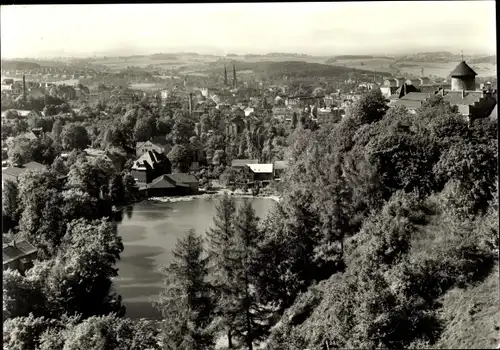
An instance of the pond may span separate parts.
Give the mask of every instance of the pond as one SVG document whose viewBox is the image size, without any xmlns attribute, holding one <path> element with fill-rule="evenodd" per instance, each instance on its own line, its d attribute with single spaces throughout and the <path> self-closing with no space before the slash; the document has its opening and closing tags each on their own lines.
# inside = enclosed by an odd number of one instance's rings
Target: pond
<svg viewBox="0 0 500 350">
<path fill-rule="evenodd" d="M 172 250 L 175 246 L 177 239 L 184 236 L 187 230 L 195 229 L 198 234 L 203 235 L 208 228 L 212 226 L 215 207 L 219 199 L 196 198 L 192 200 L 167 203 L 159 202 L 146 202 L 135 204 L 132 211 L 123 215 L 123 219 L 118 225 L 118 232 L 123 239 L 124 249 L 120 261 L 116 264 L 119 270 L 118 276 L 114 281 L 114 285 L 117 291 L 122 297 L 127 310 L 126 316 L 133 319 L 142 318 L 156 319 L 160 316 L 151 304 L 151 299 L 156 298 L 163 289 L 163 278 L 159 271 L 160 267 L 169 263 L 172 258 Z M 263 219 L 275 200 L 265 198 L 251 198 L 253 207 L 259 217 Z M 238 206 L 245 199 L 235 198 Z"/>
</svg>

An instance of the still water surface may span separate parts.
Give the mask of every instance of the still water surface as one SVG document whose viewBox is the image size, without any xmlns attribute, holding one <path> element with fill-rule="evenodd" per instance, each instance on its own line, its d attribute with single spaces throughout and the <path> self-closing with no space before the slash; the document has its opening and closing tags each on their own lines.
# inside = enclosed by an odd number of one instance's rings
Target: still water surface
<svg viewBox="0 0 500 350">
<path fill-rule="evenodd" d="M 124 214 L 123 220 L 118 226 L 118 233 L 122 236 L 124 247 L 121 259 L 117 264 L 119 271 L 114 283 L 118 293 L 122 296 L 124 304 L 127 308 L 127 317 L 134 318 L 147 318 L 154 319 L 159 317 L 158 313 L 151 305 L 150 298 L 156 298 L 163 288 L 163 279 L 158 270 L 161 266 L 169 263 L 173 257 L 171 251 L 175 246 L 177 239 L 184 236 L 187 230 L 195 229 L 198 234 L 204 234 L 207 229 L 212 226 L 215 206 L 219 199 L 215 198 L 210 200 L 199 198 L 189 201 L 167 203 L 149 202 L 139 203 L 134 206 L 130 215 Z M 264 218 L 275 201 L 264 198 L 251 198 L 253 207 L 260 218 Z M 235 198 L 238 206 L 244 199 L 242 198 Z"/>
</svg>

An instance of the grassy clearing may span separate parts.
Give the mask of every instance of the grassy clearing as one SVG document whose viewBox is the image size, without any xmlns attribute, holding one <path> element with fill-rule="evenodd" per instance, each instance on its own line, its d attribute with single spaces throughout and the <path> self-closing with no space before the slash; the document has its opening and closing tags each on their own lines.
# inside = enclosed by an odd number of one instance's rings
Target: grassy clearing
<svg viewBox="0 0 500 350">
<path fill-rule="evenodd" d="M 454 288 L 447 292 L 442 299 L 441 317 L 446 320 L 446 326 L 436 347 L 447 349 L 479 349 L 496 348 L 500 342 L 500 300 L 498 286 L 499 288 L 499 272 L 498 264 L 493 270 L 487 279 L 475 286 L 465 289 Z"/>
</svg>

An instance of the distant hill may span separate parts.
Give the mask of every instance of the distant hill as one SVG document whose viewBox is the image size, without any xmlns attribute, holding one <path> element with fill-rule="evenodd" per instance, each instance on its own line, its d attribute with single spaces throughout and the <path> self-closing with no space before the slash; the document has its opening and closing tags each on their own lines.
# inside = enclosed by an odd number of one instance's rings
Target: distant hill
<svg viewBox="0 0 500 350">
<path fill-rule="evenodd" d="M 495 64 L 496 64 L 497 60 L 496 59 L 496 55 L 491 55 L 493 56 L 487 56 L 475 59 L 472 59 L 468 61 L 472 64 L 488 63 Z"/>
<path fill-rule="evenodd" d="M 282 53 L 272 52 L 274 53 L 269 53 L 262 56 L 271 57 L 311 57 L 311 56 L 306 54 L 288 53 Z"/>
<path fill-rule="evenodd" d="M 1 69 L 12 70 L 23 70 L 36 69 L 42 67 L 37 63 L 21 61 L 12 61 L 2 60 L 1 63 Z"/>
<path fill-rule="evenodd" d="M 371 59 L 390 58 L 388 57 L 381 56 L 363 55 L 338 55 L 340 56 L 336 56 L 330 59 L 331 60 L 335 61 L 336 60 L 344 60 L 348 59 L 352 60 L 361 59 Z"/>
<path fill-rule="evenodd" d="M 178 60 L 178 58 L 176 54 L 160 53 L 156 53 L 158 54 L 153 54 L 149 56 L 151 60 Z"/>
<path fill-rule="evenodd" d="M 373 72 L 363 70 L 317 63 L 310 63 L 302 61 L 290 61 L 278 62 L 274 61 L 254 62 L 248 62 L 230 61 L 228 60 L 224 62 L 213 62 L 208 65 L 210 68 L 202 72 L 207 73 L 222 73 L 224 68 L 225 63 L 228 67 L 228 73 L 232 68 L 233 63 L 237 71 L 251 71 L 262 78 L 280 79 L 284 77 L 295 78 L 313 78 L 334 76 L 347 78 L 350 73 L 368 73 L 373 74 Z"/>
<path fill-rule="evenodd" d="M 461 55 L 451 53 L 451 52 L 444 51 L 442 52 L 424 52 L 407 55 L 401 56 L 398 57 L 398 61 L 405 61 L 426 62 L 446 62 L 457 61 L 461 59 Z"/>
</svg>

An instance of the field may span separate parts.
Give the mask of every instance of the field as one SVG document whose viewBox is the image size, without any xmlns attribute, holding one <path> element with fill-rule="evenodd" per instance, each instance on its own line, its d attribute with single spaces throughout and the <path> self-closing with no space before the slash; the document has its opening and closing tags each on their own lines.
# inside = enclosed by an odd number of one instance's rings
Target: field
<svg viewBox="0 0 500 350">
<path fill-rule="evenodd" d="M 332 65 L 374 71 L 386 72 L 394 75 L 398 74 L 403 75 L 410 74 L 420 76 L 422 67 L 424 70 L 424 76 L 435 76 L 443 78 L 446 78 L 450 72 L 454 69 L 459 62 L 454 61 L 446 62 L 429 62 L 401 61 L 397 62 L 395 59 L 385 58 L 377 58 L 373 59 L 340 60 L 330 63 Z M 496 76 L 496 65 L 492 63 L 479 63 L 477 64 L 471 64 L 471 66 L 479 76 Z"/>
</svg>

